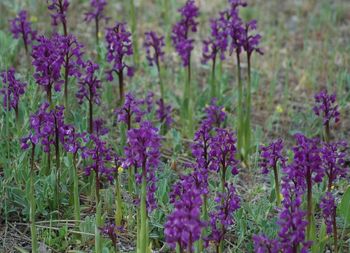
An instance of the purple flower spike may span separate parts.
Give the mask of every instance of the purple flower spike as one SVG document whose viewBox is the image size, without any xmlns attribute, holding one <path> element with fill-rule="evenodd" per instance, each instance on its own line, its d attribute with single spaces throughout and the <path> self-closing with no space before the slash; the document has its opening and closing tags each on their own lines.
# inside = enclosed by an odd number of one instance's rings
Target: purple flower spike
<svg viewBox="0 0 350 253">
<path fill-rule="evenodd" d="M 109 18 L 105 16 L 104 11 L 105 8 L 107 4 L 107 1 L 105 0 L 91 0 L 90 3 L 90 5 L 91 9 L 87 12 L 85 14 L 85 18 L 84 20 L 88 23 L 89 23 L 93 20 L 97 21 L 98 22 L 103 19 L 107 21 Z"/>
<path fill-rule="evenodd" d="M 133 68 L 125 63 L 125 57 L 133 55 L 133 51 L 131 39 L 131 33 L 126 30 L 126 24 L 117 22 L 115 26 L 111 28 L 107 28 L 106 40 L 107 44 L 107 61 L 114 64 L 111 70 L 107 71 L 108 75 L 108 81 L 113 81 L 113 72 L 119 73 L 124 71 L 126 68 L 128 76 L 133 76 Z"/>
<path fill-rule="evenodd" d="M 128 125 L 128 130 L 130 130 L 132 126 L 133 120 L 137 123 L 140 123 L 145 113 L 140 109 L 140 107 L 144 102 L 135 98 L 132 93 L 127 93 L 125 97 L 125 102 L 123 106 L 122 107 L 115 110 L 115 115 L 116 113 L 118 122 L 123 122 Z"/>
<path fill-rule="evenodd" d="M 285 166 L 286 160 L 282 154 L 284 145 L 283 144 L 283 140 L 281 139 L 276 139 L 278 140 L 274 141 L 267 146 L 262 146 L 261 149 L 261 158 L 260 165 L 262 169 L 262 173 L 264 174 L 268 174 L 271 169 L 277 168 L 278 163 L 279 165 L 280 163 L 283 168 Z"/>
<path fill-rule="evenodd" d="M 106 135 L 109 131 L 110 130 L 106 127 L 105 126 L 106 121 L 100 118 L 99 118 L 93 121 L 93 130 L 94 134 L 100 137 L 101 136 L 102 136 Z"/>
<path fill-rule="evenodd" d="M 163 49 L 165 45 L 164 38 L 164 36 L 158 36 L 156 32 L 152 31 L 145 33 L 145 37 L 144 46 L 146 50 L 146 57 L 148 61 L 150 66 L 156 65 L 159 71 L 160 65 L 160 61 L 163 60 L 164 56 L 165 53 L 164 53 Z"/>
<path fill-rule="evenodd" d="M 122 226 L 117 226 L 113 223 L 107 223 L 104 227 L 100 228 L 102 234 L 108 237 L 112 242 L 113 246 L 117 252 L 117 241 L 120 237 L 120 234 L 124 232 L 124 227 Z"/>
<path fill-rule="evenodd" d="M 205 108 L 205 112 L 206 114 L 205 118 L 205 122 L 211 126 L 220 127 L 221 125 L 225 120 L 227 116 L 224 110 L 224 107 L 222 106 L 217 105 L 217 99 L 215 98 L 214 97 L 211 101 L 210 105 Z"/>
<path fill-rule="evenodd" d="M 9 109 L 9 110 L 14 109 L 16 113 L 17 114 L 18 114 L 18 110 L 19 100 L 20 98 L 25 92 L 26 83 L 23 83 L 16 79 L 15 74 L 15 68 L 11 68 L 6 71 L 1 72 L 0 75 L 3 84 L 1 89 L 0 90 L 0 94 L 3 94 L 3 102 L 4 108 Z"/>
<path fill-rule="evenodd" d="M 146 96 L 145 100 L 142 102 L 146 105 L 146 109 L 147 113 L 150 113 L 151 112 L 153 108 L 153 104 L 154 94 L 153 92 L 149 91 Z"/>
<path fill-rule="evenodd" d="M 201 218 L 201 209 L 202 203 L 201 190 L 197 188 L 194 184 L 186 185 L 186 189 L 180 197 L 174 204 L 174 209 L 167 219 L 164 232 L 166 241 L 171 248 L 175 249 L 177 244 L 179 247 L 181 252 L 193 252 L 193 247 L 195 242 L 200 238 L 202 230 L 205 225 Z"/>
<path fill-rule="evenodd" d="M 61 87 L 64 81 L 62 80 L 61 73 L 61 68 L 64 62 L 64 57 L 61 49 L 60 36 L 55 34 L 51 39 L 43 36 L 38 37 L 38 45 L 33 45 L 32 56 L 33 60 L 32 64 L 34 65 L 35 69 L 34 77 L 38 85 L 42 86 L 46 90 L 48 102 L 51 103 L 52 93 L 53 86 L 56 92 L 61 91 Z"/>
<path fill-rule="evenodd" d="M 233 132 L 222 128 L 217 128 L 215 131 L 215 135 L 212 139 L 210 155 L 212 159 L 211 169 L 219 172 L 221 169 L 223 174 L 226 174 L 226 169 L 230 168 L 233 175 L 238 175 L 238 170 L 237 166 L 238 162 L 235 157 L 237 151 L 236 146 L 236 140 L 235 136 Z"/>
<path fill-rule="evenodd" d="M 128 167 L 133 166 L 139 170 L 136 176 L 136 182 L 141 184 L 142 178 L 146 178 L 147 182 L 147 205 L 148 211 L 153 210 L 156 206 L 156 201 L 154 196 L 156 189 L 156 182 L 155 171 L 158 167 L 160 162 L 160 137 L 158 133 L 158 129 L 152 126 L 152 122 L 145 121 L 141 123 L 139 128 L 129 130 L 127 136 L 128 134 L 127 144 L 128 144 L 125 148 L 125 153 L 126 157 L 125 166 Z"/>
<path fill-rule="evenodd" d="M 333 216 L 336 209 L 335 200 L 331 192 L 327 192 L 325 196 L 321 199 L 320 208 L 322 211 L 322 215 L 325 221 L 327 234 L 332 234 Z"/>
<path fill-rule="evenodd" d="M 97 74 L 99 70 L 99 65 L 95 63 L 90 60 L 88 60 L 85 64 L 85 73 L 81 78 L 79 82 L 79 88 L 76 94 L 79 104 L 82 104 L 84 100 L 85 99 L 92 103 L 99 105 L 101 101 L 100 100 L 101 97 L 100 92 L 101 87 L 102 89 L 102 84 L 100 80 L 97 78 Z"/>
<path fill-rule="evenodd" d="M 94 171 L 97 182 L 96 183 L 97 191 L 99 191 L 102 180 L 102 178 L 106 178 L 109 182 L 113 182 L 114 178 L 113 176 L 114 170 L 111 165 L 113 159 L 112 150 L 107 147 L 107 142 L 103 141 L 98 137 L 93 134 L 90 136 L 91 146 L 87 147 L 84 150 L 82 154 L 83 159 L 90 159 L 90 164 L 85 167 L 85 175 L 90 177 L 91 172 Z"/>
<path fill-rule="evenodd" d="M 254 248 L 254 252 L 257 253 L 278 253 L 280 252 L 280 248 L 278 240 L 273 239 L 269 239 L 267 236 L 263 235 L 253 235 Z"/>
<path fill-rule="evenodd" d="M 336 123 L 340 121 L 340 114 L 338 110 L 338 105 L 336 105 L 336 94 L 329 95 L 327 90 L 323 90 L 316 94 L 315 96 L 315 100 L 316 104 L 313 109 L 316 115 L 322 117 L 323 119 L 323 124 L 325 125 L 329 125 L 329 124 L 333 119 L 335 123 Z"/>
<path fill-rule="evenodd" d="M 248 56 L 249 59 L 254 51 L 262 55 L 264 53 L 263 52 L 259 47 L 260 42 L 261 40 L 261 36 L 260 34 L 256 34 L 252 35 L 250 33 L 251 30 L 256 30 L 257 28 L 257 22 L 256 20 L 252 20 L 248 22 L 247 22 L 245 26 L 245 35 L 243 45 L 244 50 L 247 52 Z"/>
<path fill-rule="evenodd" d="M 172 114 L 172 109 L 171 105 L 167 105 L 165 104 L 163 99 L 159 99 L 156 103 L 158 105 L 158 109 L 156 111 L 156 116 L 159 121 L 164 124 L 168 128 L 170 127 L 173 121 L 172 119 L 171 112 Z"/>
<path fill-rule="evenodd" d="M 82 51 L 83 45 L 78 42 L 75 36 L 74 36 L 70 34 L 66 36 L 60 36 L 61 41 L 62 55 L 63 53 L 65 59 L 64 64 L 64 68 L 67 69 L 67 75 L 69 76 L 80 77 L 81 73 L 80 74 L 80 69 L 84 64 L 83 60 L 82 59 L 83 52 Z"/>
<path fill-rule="evenodd" d="M 306 220 L 306 212 L 302 211 L 301 207 L 303 191 L 299 185 L 299 181 L 295 174 L 291 173 L 294 169 L 289 167 L 284 168 L 285 175 L 282 181 L 282 191 L 283 199 L 282 204 L 283 206 L 281 210 L 280 210 L 278 223 L 280 227 L 280 230 L 278 234 L 281 248 L 283 252 L 297 252 L 295 251 L 298 247 L 303 253 L 307 253 L 312 243 L 306 241 L 306 228 L 308 223 Z"/>
<path fill-rule="evenodd" d="M 194 46 L 193 47 L 194 40 L 189 37 L 189 32 L 197 32 L 198 23 L 196 20 L 199 14 L 198 8 L 195 4 L 195 0 L 188 0 L 184 6 L 178 10 L 181 15 L 182 19 L 173 26 L 172 30 L 172 34 L 171 36 L 173 44 L 177 52 L 181 58 L 183 63 L 184 68 L 190 64 L 190 59 L 191 51 L 193 50 Z"/>
<path fill-rule="evenodd" d="M 13 35 L 14 38 L 17 39 L 21 36 L 24 43 L 25 48 L 26 52 L 28 52 L 28 48 L 36 38 L 36 36 L 37 32 L 32 30 L 31 26 L 31 22 L 28 21 L 28 15 L 27 11 L 23 10 L 22 10 L 18 13 L 17 17 L 12 20 L 10 20 L 10 24 L 11 24 L 10 30 Z"/>
<path fill-rule="evenodd" d="M 233 215 L 236 210 L 240 208 L 240 199 L 236 192 L 235 187 L 231 184 L 225 187 L 226 189 L 225 193 L 218 193 L 218 196 L 214 199 L 217 204 L 216 209 L 210 215 L 210 222 L 211 232 L 206 240 L 215 242 L 217 245 L 223 240 L 227 230 L 234 222 Z"/>
<path fill-rule="evenodd" d="M 225 52 L 227 51 L 228 43 L 228 39 L 226 30 L 226 26 L 222 19 L 218 18 L 219 19 L 213 19 L 210 21 L 211 25 L 211 37 L 206 40 L 203 41 L 203 46 L 202 61 L 205 65 L 209 60 L 211 60 L 215 61 L 218 55 L 219 55 L 221 60 L 225 60 Z"/>
<path fill-rule="evenodd" d="M 62 127 L 63 139 L 63 146 L 66 151 L 75 155 L 80 151 L 84 150 L 85 146 L 84 145 L 87 141 L 87 134 L 85 133 L 78 133 L 74 127 L 75 126 L 69 125 L 65 125 L 67 126 Z"/>
<path fill-rule="evenodd" d="M 51 23 L 54 27 L 55 26 L 59 25 L 59 23 L 62 23 L 63 28 L 64 32 L 64 34 L 66 37 L 68 33 L 67 30 L 67 22 L 66 18 L 69 5 L 69 1 L 67 0 L 47 0 L 47 1 L 49 4 L 48 8 L 51 12 L 52 10 L 51 19 Z"/>
</svg>

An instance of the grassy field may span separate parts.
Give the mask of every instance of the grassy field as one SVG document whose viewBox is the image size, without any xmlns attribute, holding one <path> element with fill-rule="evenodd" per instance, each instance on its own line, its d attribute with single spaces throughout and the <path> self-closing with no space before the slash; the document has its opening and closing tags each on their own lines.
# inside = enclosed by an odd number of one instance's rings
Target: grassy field
<svg viewBox="0 0 350 253">
<path fill-rule="evenodd" d="M 240 133 L 240 112 L 249 110 L 240 102 L 236 57 L 227 53 L 225 60 L 218 60 L 215 79 L 218 112 L 224 112 L 226 119 L 219 122 L 220 128 L 231 132 L 238 142 L 246 128 L 251 139 L 245 148 L 235 150 L 234 159 L 238 170 L 238 176 L 227 172 L 227 182 L 235 186 L 235 193 L 240 199 L 238 209 L 228 213 L 232 220 L 217 246 L 214 239 L 206 239 L 213 230 L 209 223 L 208 213 L 214 215 L 220 203 L 215 200 L 222 183 L 218 172 L 210 171 L 206 180 L 208 192 L 200 195 L 199 220 L 206 222 L 198 240 L 186 240 L 195 247 L 172 247 L 164 230 L 181 196 L 173 204 L 171 193 L 182 177 L 203 166 L 194 152 L 193 145 L 202 145 L 201 139 L 196 137 L 208 115 L 206 111 L 211 102 L 212 65 L 202 63 L 202 41 L 210 36 L 210 19 L 217 17 L 219 12 L 229 7 L 227 0 L 195 1 L 199 9 L 198 31 L 190 35 L 195 40 L 191 58 L 191 87 L 187 86 L 188 68 L 183 67 L 181 59 L 174 48 L 170 37 L 173 25 L 181 19 L 177 10 L 185 4 L 186 0 L 109 0 L 104 12 L 109 21 L 101 21 L 96 43 L 94 22 L 86 23 L 83 15 L 91 8 L 89 1 L 71 0 L 66 17 L 68 33 L 72 33 L 83 46 L 83 61 L 91 60 L 100 65 L 95 77 L 101 80 L 100 103 L 94 106 L 93 118 L 101 120 L 108 133 L 104 134 L 94 129 L 89 132 L 89 104 L 85 99 L 81 105 L 76 97 L 82 77 L 68 77 L 69 96 L 66 103 L 63 92 L 53 92 L 50 110 L 56 105 L 65 105 L 64 121 L 80 133 L 87 133 L 83 148 L 76 153 L 67 151 L 64 144 L 52 144 L 50 153 L 44 152 L 41 143 L 34 149 L 21 149 L 21 139 L 33 131 L 31 115 L 35 114 L 47 97 L 34 75 L 38 70 L 33 62 L 32 49 L 40 42 L 34 41 L 27 54 L 22 40 L 12 37 L 9 22 L 22 10 L 28 11 L 32 29 L 49 38 L 56 32 L 63 34 L 62 25 L 52 26 L 47 1 L 23 0 L 1 0 L 0 5 L 0 73 L 14 67 L 17 79 L 26 84 L 25 94 L 20 97 L 18 117 L 2 103 L 0 111 L 0 252 L 176 252 L 301 252 L 302 244 L 290 251 L 279 241 L 279 251 L 258 251 L 254 246 L 253 235 L 262 235 L 279 240 L 280 225 L 278 221 L 284 204 L 276 206 L 276 185 L 273 173 L 261 174 L 261 146 L 266 146 L 280 137 L 284 144 L 283 156 L 293 168 L 302 167 L 294 156 L 296 147 L 295 134 L 302 133 L 309 138 L 320 138 L 317 156 L 322 153 L 321 146 L 330 141 L 349 141 L 350 131 L 350 3 L 346 0 L 308 0 L 304 1 L 248 0 L 248 6 L 239 10 L 243 21 L 254 19 L 258 21 L 257 31 L 262 37 L 259 47 L 264 51 L 263 55 L 253 53 L 250 69 L 244 57 L 241 63 L 244 85 L 248 84 L 247 73 L 251 69 L 251 107 L 250 126 L 245 125 Z M 132 142 L 130 132 L 137 134 L 147 128 L 146 139 L 151 141 L 154 132 L 135 119 L 129 127 L 116 116 L 116 109 L 122 108 L 124 101 L 119 99 L 118 75 L 111 81 L 106 81 L 106 73 L 113 65 L 107 59 L 106 28 L 114 26 L 116 21 L 125 21 L 127 30 L 132 29 L 133 54 L 125 57 L 127 63 L 134 67 L 134 76 L 124 75 L 125 90 L 141 100 L 142 121 L 148 121 L 159 130 L 152 143 Z M 327 178 L 313 184 L 313 207 L 311 231 L 304 240 L 313 242 L 306 252 L 350 252 L 350 172 L 331 186 L 336 208 L 337 246 L 334 246 L 334 233 L 327 234 L 320 201 L 327 191 Z M 324 89 L 335 94 L 341 121 L 331 124 L 330 135 L 325 134 L 322 119 L 314 113 L 315 94 Z M 164 59 L 160 62 L 161 72 L 154 66 L 149 66 L 143 45 L 145 38 L 144 33 L 151 30 L 165 36 Z M 98 147 L 99 140 L 109 149 L 105 157 L 112 179 L 99 181 L 94 172 L 87 176 L 86 169 L 96 157 L 90 154 Z M 156 180 L 155 198 L 158 206 L 151 212 L 142 204 L 146 191 L 140 181 L 147 180 L 152 184 L 152 175 Z M 154 102 L 162 97 L 167 105 L 171 105 L 172 124 L 168 127 L 158 116 L 158 105 Z M 157 160 L 157 165 L 140 166 L 136 148 L 128 156 L 128 150 L 140 145 L 148 156 Z M 335 161 L 345 171 L 350 165 L 349 148 L 343 148 L 344 162 Z M 119 223 L 111 236 L 103 232 L 102 228 L 111 222 Z M 277 164 L 282 188 L 287 165 Z M 308 212 L 308 200 L 305 192 L 299 209 Z M 141 167 L 148 168 L 148 178 L 134 175 Z M 147 96 L 148 92 L 153 92 L 153 101 L 148 111 Z M 160 91 L 159 78 L 164 88 L 164 95 Z M 216 131 L 213 126 L 208 131 L 208 136 Z M 58 72 L 63 80 L 64 68 Z M 1 79 L 0 89 L 7 84 Z M 186 94 L 190 97 L 186 108 Z M 95 142 L 90 134 L 98 136 Z"/>
</svg>

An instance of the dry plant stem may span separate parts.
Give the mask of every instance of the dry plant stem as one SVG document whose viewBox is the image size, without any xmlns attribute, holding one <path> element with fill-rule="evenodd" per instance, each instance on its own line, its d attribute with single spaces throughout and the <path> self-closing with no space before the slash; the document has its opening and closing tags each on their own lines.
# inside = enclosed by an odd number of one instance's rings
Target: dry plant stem
<svg viewBox="0 0 350 253">
<path fill-rule="evenodd" d="M 35 195 L 34 184 L 34 178 L 35 174 L 34 169 L 34 160 L 35 150 L 35 146 L 33 143 L 32 145 L 31 160 L 30 179 L 30 215 L 31 233 L 32 253 L 37 253 L 38 251 L 37 237 L 36 232 L 35 221 L 35 217 L 36 207 L 35 198 L 34 193 Z"/>
</svg>

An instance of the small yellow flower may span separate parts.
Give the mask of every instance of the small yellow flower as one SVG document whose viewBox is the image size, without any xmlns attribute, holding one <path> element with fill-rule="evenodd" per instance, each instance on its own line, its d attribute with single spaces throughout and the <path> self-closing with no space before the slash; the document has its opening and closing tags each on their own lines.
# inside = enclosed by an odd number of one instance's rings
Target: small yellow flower
<svg viewBox="0 0 350 253">
<path fill-rule="evenodd" d="M 119 166 L 121 167 L 118 167 L 118 174 L 121 174 L 123 171 L 124 170 L 123 167 Z"/>
<path fill-rule="evenodd" d="M 38 21 L 38 18 L 35 16 L 31 16 L 30 19 L 31 22 L 34 23 Z"/>
<path fill-rule="evenodd" d="M 334 190 L 335 186 L 333 184 L 331 187 L 331 190 Z"/>
<path fill-rule="evenodd" d="M 284 197 L 280 192 L 280 198 L 282 202 L 284 198 Z"/>
<path fill-rule="evenodd" d="M 102 36 L 101 32 L 98 32 L 97 36 L 98 34 L 98 38 L 102 38 Z"/>
<path fill-rule="evenodd" d="M 225 110 L 225 107 L 222 107 L 221 111 L 223 112 L 227 112 Z"/>
<path fill-rule="evenodd" d="M 276 107 L 276 112 L 281 113 L 283 113 L 283 109 L 281 105 L 279 103 Z"/>
</svg>

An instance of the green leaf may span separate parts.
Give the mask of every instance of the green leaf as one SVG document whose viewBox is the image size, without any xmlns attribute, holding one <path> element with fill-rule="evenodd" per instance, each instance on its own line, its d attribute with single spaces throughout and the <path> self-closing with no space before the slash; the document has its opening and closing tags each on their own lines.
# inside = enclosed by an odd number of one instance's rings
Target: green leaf
<svg viewBox="0 0 350 253">
<path fill-rule="evenodd" d="M 350 223 L 350 211 L 349 213 L 350 205 L 350 188 L 349 186 L 345 193 L 343 197 L 339 206 L 339 212 L 340 214 L 344 219 L 347 223 Z"/>
</svg>

